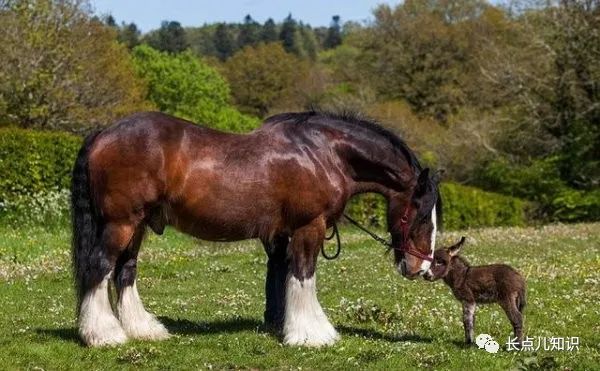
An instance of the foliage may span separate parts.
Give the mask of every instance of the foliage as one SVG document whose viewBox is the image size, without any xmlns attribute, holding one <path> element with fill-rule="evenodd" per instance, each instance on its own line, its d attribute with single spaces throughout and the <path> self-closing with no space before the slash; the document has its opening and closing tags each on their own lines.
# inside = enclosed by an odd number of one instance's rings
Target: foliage
<svg viewBox="0 0 600 371">
<path fill-rule="evenodd" d="M 148 98 L 162 111 L 202 124 L 225 130 L 238 131 L 249 130 L 258 124 L 256 120 L 241 114 L 229 105 L 230 91 L 227 83 L 214 68 L 210 67 L 189 52 L 172 55 L 155 50 L 148 46 L 142 45 L 133 50 L 135 65 L 138 75 L 148 83 Z"/>
<path fill-rule="evenodd" d="M 341 26 L 340 21 L 340 16 L 336 15 L 332 17 L 331 25 L 328 29 L 325 41 L 324 42 L 324 48 L 329 49 L 334 48 L 338 46 L 342 43 Z"/>
<path fill-rule="evenodd" d="M 225 63 L 223 72 L 231 86 L 232 94 L 236 103 L 243 111 L 262 117 L 279 102 L 295 92 L 294 88 L 299 80 L 305 78 L 306 72 L 305 64 L 292 54 L 286 53 L 279 43 L 271 44 L 261 44 L 255 47 L 247 47 L 237 53 Z"/>
<path fill-rule="evenodd" d="M 23 194 L 11 195 L 10 200 L 0 201 L 0 225 L 19 227 L 31 227 L 42 226 L 48 229 L 64 228 L 68 223 L 70 215 L 70 191 L 67 189 L 45 191 L 32 194 L 21 195 Z"/>
<path fill-rule="evenodd" d="M 38 198 L 44 194 L 70 188 L 70 177 L 75 158 L 81 144 L 81 138 L 65 133 L 36 131 L 13 128 L 0 129 L 0 178 L 0 201 L 4 204 L 16 201 L 18 205 L 26 205 L 22 197 L 34 195 Z"/>
<path fill-rule="evenodd" d="M 117 43 L 115 32 L 105 26 L 98 20 L 90 17 L 86 2 L 82 0 L 53 1 L 49 0 L 16 0 L 0 3 L 0 103 L 0 122 L 12 122 L 24 127 L 31 128 L 85 130 L 91 127 L 105 125 L 125 114 L 148 108 L 144 100 L 145 88 L 144 83 L 135 77 L 130 57 L 125 47 Z"/>
<path fill-rule="evenodd" d="M 586 220 L 600 220 L 600 190 L 588 191 L 582 191 L 571 188 L 561 179 L 560 169 L 558 165 L 561 160 L 557 157 L 549 157 L 544 159 L 535 160 L 528 164 L 522 165 L 511 163 L 505 160 L 499 159 L 488 164 L 478 172 L 478 184 L 487 189 L 494 189 L 503 193 L 536 201 L 538 206 L 536 211 L 538 218 L 554 221 L 565 221 L 572 222 Z"/>
<path fill-rule="evenodd" d="M 184 29 L 178 21 L 162 21 L 160 29 L 153 31 L 144 37 L 144 40 L 148 45 L 157 50 L 170 53 L 180 53 L 187 49 L 188 46 Z"/>
<path fill-rule="evenodd" d="M 408 0 L 393 9 L 383 4 L 374 11 L 375 21 L 373 27 L 362 31 L 363 37 L 359 39 L 358 44 L 363 51 L 361 56 L 362 68 L 369 71 L 374 83 L 381 95 L 388 99 L 405 99 L 417 113 L 429 115 L 444 123 L 450 114 L 455 113 L 459 106 L 463 105 L 467 97 L 462 81 L 463 77 L 471 67 L 471 43 L 469 38 L 472 34 L 467 27 L 471 21 L 477 18 L 486 3 L 478 0 L 459 2 Z"/>
<path fill-rule="evenodd" d="M 443 204 L 443 224 L 445 229 L 451 230 L 492 226 L 517 226 L 526 224 L 527 204 L 519 199 L 480 190 L 476 188 L 450 183 L 442 183 L 441 192 Z M 366 224 L 382 227 L 386 225 L 386 203 L 383 197 L 373 194 L 366 194 L 353 198 L 347 208 L 347 212 L 353 217 Z"/>
<path fill-rule="evenodd" d="M 517 226 L 524 225 L 526 221 L 526 212 L 527 204 L 523 201 L 516 198 L 494 193 L 482 191 L 476 188 L 449 183 L 444 183 L 441 188 L 441 192 L 443 203 L 443 217 L 444 227 L 450 230 L 455 229 L 473 228 L 489 226 Z"/>
</svg>

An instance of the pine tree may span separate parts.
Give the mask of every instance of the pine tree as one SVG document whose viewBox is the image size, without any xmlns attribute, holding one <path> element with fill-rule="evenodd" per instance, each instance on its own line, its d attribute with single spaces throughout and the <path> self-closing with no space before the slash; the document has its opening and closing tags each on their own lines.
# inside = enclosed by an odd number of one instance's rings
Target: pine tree
<svg viewBox="0 0 600 371">
<path fill-rule="evenodd" d="M 298 53 L 298 48 L 296 35 L 297 29 L 297 24 L 290 13 L 285 19 L 282 25 L 280 34 L 279 38 L 282 42 L 282 44 L 286 52 L 293 53 Z"/>
<path fill-rule="evenodd" d="M 175 21 L 163 21 L 160 28 L 156 31 L 148 36 L 147 41 L 149 45 L 158 50 L 173 53 L 179 53 L 188 48 L 185 31 L 179 22 Z"/>
<path fill-rule="evenodd" d="M 227 24 L 223 23 L 219 23 L 216 28 L 214 35 L 214 43 L 218 56 L 221 60 L 225 60 L 233 54 L 235 47 L 233 38 L 228 28 Z"/>
<path fill-rule="evenodd" d="M 275 23 L 273 19 L 269 18 L 264 24 L 262 28 L 261 36 L 260 38 L 262 42 L 269 43 L 274 42 L 278 40 L 277 28 Z"/>
<path fill-rule="evenodd" d="M 249 13 L 244 19 L 244 21 L 240 28 L 240 31 L 238 35 L 238 46 L 241 48 L 248 45 L 253 45 L 257 43 L 260 39 L 260 26 L 257 22 L 253 20 Z"/>
<path fill-rule="evenodd" d="M 330 26 L 328 29 L 326 38 L 324 42 L 324 46 L 326 49 L 330 49 L 334 48 L 338 46 L 342 43 L 341 29 L 340 20 L 340 16 L 334 15 Z"/>
</svg>

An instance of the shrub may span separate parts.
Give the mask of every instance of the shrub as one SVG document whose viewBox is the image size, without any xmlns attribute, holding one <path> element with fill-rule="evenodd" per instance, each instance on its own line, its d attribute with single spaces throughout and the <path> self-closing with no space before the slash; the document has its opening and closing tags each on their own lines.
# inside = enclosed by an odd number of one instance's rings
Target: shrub
<svg viewBox="0 0 600 371">
<path fill-rule="evenodd" d="M 49 191 L 26 195 L 15 195 L 9 200 L 0 203 L 0 222 L 5 225 L 9 225 L 19 227 L 43 226 L 47 228 L 54 228 L 64 226 L 68 221 L 70 209 L 70 191 L 66 189 Z"/>
<path fill-rule="evenodd" d="M 476 227 L 495 226 L 515 226 L 524 225 L 526 221 L 526 211 L 527 203 L 521 200 L 516 198 L 480 190 L 476 188 L 450 183 L 446 183 L 441 185 L 441 190 L 443 205 L 443 220 L 445 229 L 460 229 Z"/>
<path fill-rule="evenodd" d="M 525 224 L 526 220 L 527 203 L 515 198 L 485 191 L 476 188 L 450 183 L 444 183 L 441 187 L 441 191 L 443 203 L 443 224 L 445 229 L 459 229 L 490 226 L 516 226 Z M 375 194 L 365 194 L 353 198 L 347 207 L 347 211 L 350 215 L 363 223 L 383 228 L 386 224 L 386 204 L 384 198 Z"/>
<path fill-rule="evenodd" d="M 560 177 L 559 165 L 560 161 L 559 157 L 555 156 L 533 161 L 527 165 L 520 165 L 512 164 L 505 159 L 499 159 L 486 165 L 478 174 L 476 182 L 487 189 L 493 189 L 504 194 L 524 198 L 536 202 L 535 213 L 538 218 L 551 221 L 558 221 L 571 222 L 600 220 L 600 190 L 587 191 L 572 189 Z"/>
<path fill-rule="evenodd" d="M 70 188 L 70 177 L 75 158 L 82 141 L 79 137 L 65 133 L 37 131 L 13 128 L 0 129 L 0 183 L 0 202 L 4 203 L 13 201 L 22 196 L 32 196 Z"/>
</svg>

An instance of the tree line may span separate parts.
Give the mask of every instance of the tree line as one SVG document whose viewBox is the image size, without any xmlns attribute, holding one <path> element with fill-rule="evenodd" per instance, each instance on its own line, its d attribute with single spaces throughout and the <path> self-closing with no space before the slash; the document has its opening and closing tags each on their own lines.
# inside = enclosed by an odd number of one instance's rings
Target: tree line
<svg viewBox="0 0 600 371">
<path fill-rule="evenodd" d="M 97 18 L 85 0 L 0 0 L 0 123 L 36 128 L 81 131 L 106 124 L 127 113 L 144 109 L 158 109 L 218 128 L 241 131 L 250 129 L 271 113 L 320 107 L 325 109 L 361 111 L 378 119 L 402 134 L 426 165 L 445 169 L 447 179 L 530 200 L 538 205 L 533 212 L 546 219 L 571 221 L 600 219 L 600 0 L 515 0 L 498 5 L 481 0 L 407 0 L 396 6 L 382 5 L 374 10 L 371 22 L 347 22 L 334 15 L 329 27 L 313 27 L 289 16 L 279 22 L 269 19 L 261 25 L 248 14 L 238 23 L 218 23 L 195 27 L 183 27 L 176 21 L 164 21 L 158 29 L 142 34 L 135 24 L 118 23 L 113 17 Z"/>
</svg>

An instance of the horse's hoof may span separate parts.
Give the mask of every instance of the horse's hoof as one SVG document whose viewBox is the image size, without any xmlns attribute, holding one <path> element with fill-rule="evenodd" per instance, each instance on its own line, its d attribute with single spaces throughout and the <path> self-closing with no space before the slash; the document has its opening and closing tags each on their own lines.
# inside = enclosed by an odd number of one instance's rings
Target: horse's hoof
<svg viewBox="0 0 600 371">
<path fill-rule="evenodd" d="M 168 331 L 161 322 L 157 320 L 154 316 L 146 312 L 142 318 L 127 322 L 126 323 L 122 321 L 123 327 L 125 331 L 130 338 L 142 340 L 165 340 L 171 337 Z"/>
<path fill-rule="evenodd" d="M 83 341 L 86 345 L 91 347 L 114 346 L 127 342 L 128 338 L 126 334 L 115 317 L 111 318 L 110 317 L 103 320 L 99 320 L 92 326 L 85 323 L 81 324 L 79 333 Z"/>
</svg>

